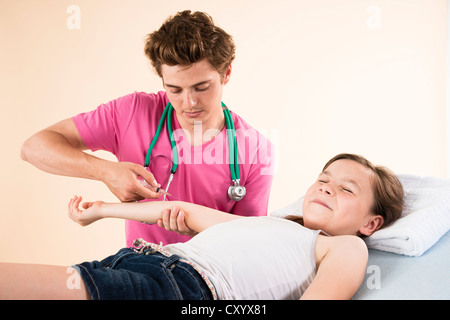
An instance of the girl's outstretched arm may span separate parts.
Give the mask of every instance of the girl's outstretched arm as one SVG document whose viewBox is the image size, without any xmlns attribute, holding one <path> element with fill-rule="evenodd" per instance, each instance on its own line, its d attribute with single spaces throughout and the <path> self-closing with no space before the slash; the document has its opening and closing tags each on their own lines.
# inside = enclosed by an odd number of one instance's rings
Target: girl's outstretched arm
<svg viewBox="0 0 450 320">
<path fill-rule="evenodd" d="M 181 201 L 158 201 L 122 203 L 88 202 L 81 203 L 82 198 L 77 195 L 69 201 L 69 217 L 76 222 L 83 226 L 88 225 L 100 219 L 107 218 L 118 218 L 145 222 L 152 224 L 156 224 L 163 214 L 170 215 L 170 219 L 175 219 L 184 217 L 185 222 L 188 227 L 196 232 L 200 232 L 216 224 L 233 220 L 242 217 L 240 216 L 227 213 L 199 205 Z"/>
</svg>

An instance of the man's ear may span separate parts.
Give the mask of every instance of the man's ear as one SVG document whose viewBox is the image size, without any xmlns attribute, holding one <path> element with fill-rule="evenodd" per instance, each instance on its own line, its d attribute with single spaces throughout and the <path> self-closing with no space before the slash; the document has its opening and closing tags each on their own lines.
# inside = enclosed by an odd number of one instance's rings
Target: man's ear
<svg viewBox="0 0 450 320">
<path fill-rule="evenodd" d="M 384 224 L 384 218 L 380 215 L 372 215 L 374 216 L 370 216 L 370 218 L 359 230 L 360 233 L 366 236 L 370 236 Z"/>
<path fill-rule="evenodd" d="M 231 63 L 228 69 L 225 73 L 223 79 L 223 83 L 224 85 L 228 83 L 230 79 L 232 70 L 232 66 Z"/>
</svg>

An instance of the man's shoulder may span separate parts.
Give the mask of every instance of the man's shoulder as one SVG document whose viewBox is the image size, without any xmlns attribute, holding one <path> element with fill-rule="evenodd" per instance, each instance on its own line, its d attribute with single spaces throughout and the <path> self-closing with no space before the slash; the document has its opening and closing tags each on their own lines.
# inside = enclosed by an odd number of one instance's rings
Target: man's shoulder
<svg viewBox="0 0 450 320">
<path fill-rule="evenodd" d="M 152 105 L 157 106 L 161 106 L 165 107 L 169 101 L 168 99 L 165 91 L 160 91 L 155 93 L 139 92 L 137 92 L 137 91 L 130 95 L 131 96 L 137 105 L 142 105 L 147 106 Z"/>
</svg>

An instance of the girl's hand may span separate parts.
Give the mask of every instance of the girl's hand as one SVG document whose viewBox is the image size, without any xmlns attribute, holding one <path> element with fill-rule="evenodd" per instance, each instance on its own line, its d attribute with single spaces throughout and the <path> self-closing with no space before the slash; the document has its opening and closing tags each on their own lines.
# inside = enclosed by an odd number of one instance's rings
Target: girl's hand
<svg viewBox="0 0 450 320">
<path fill-rule="evenodd" d="M 80 202 L 82 201 L 82 196 L 75 196 L 69 201 L 68 208 L 69 216 L 72 220 L 76 222 L 82 226 L 86 226 L 102 218 L 100 214 L 100 209 L 104 201 L 89 202 L 85 202 L 80 205 L 84 210 L 79 209 Z"/>
</svg>

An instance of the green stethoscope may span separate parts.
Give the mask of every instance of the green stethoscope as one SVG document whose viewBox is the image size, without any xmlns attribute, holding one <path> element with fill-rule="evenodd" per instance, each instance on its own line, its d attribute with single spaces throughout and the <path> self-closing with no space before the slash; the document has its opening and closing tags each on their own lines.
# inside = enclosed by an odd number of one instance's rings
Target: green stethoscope
<svg viewBox="0 0 450 320">
<path fill-rule="evenodd" d="M 245 187 L 240 185 L 240 176 L 238 158 L 238 152 L 236 138 L 236 133 L 231 114 L 227 106 L 222 102 L 223 113 L 224 113 L 230 151 L 229 154 L 231 178 L 233 184 L 228 189 L 228 194 L 231 200 L 238 201 L 244 197 L 246 193 Z M 175 142 L 173 138 L 172 116 L 173 112 L 173 105 L 169 102 L 166 106 L 159 122 L 155 135 L 152 140 L 146 155 L 144 166 L 148 171 L 151 153 L 159 137 L 165 120 L 167 121 L 168 132 L 169 134 L 169 139 L 171 143 L 173 155 L 173 163 L 170 172 L 170 176 L 165 191 L 167 192 L 174 175 L 177 169 L 178 159 L 178 154 Z"/>
</svg>

